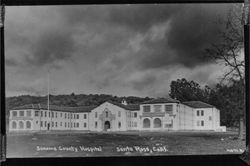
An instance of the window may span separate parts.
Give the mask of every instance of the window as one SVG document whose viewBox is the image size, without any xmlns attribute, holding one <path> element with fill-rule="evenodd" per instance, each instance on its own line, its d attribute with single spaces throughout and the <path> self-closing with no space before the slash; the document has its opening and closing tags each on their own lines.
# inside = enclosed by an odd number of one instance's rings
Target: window
<svg viewBox="0 0 250 166">
<path fill-rule="evenodd" d="M 165 112 L 169 114 L 172 114 L 173 112 L 173 105 L 165 105 Z"/>
<path fill-rule="evenodd" d="M 121 128 L 121 122 L 118 123 L 118 128 Z"/>
<path fill-rule="evenodd" d="M 12 111 L 12 116 L 15 117 L 17 116 L 17 112 L 16 111 Z"/>
<path fill-rule="evenodd" d="M 67 127 L 67 123 L 65 121 L 65 129 Z M 65 115 L 66 115 L 66 114 L 65 113 Z"/>
<path fill-rule="evenodd" d="M 49 118 L 51 113 L 52 112 L 49 112 Z"/>
<path fill-rule="evenodd" d="M 150 106 L 143 106 L 143 112 L 150 112 Z"/>
<path fill-rule="evenodd" d="M 20 111 L 19 114 L 19 116 L 23 117 L 24 115 L 24 111 Z"/>
<path fill-rule="evenodd" d="M 45 111 L 44 116 L 47 117 L 47 111 Z"/>
<path fill-rule="evenodd" d="M 84 114 L 84 119 L 87 119 L 87 114 Z"/>
<path fill-rule="evenodd" d="M 97 128 L 98 127 L 98 123 L 96 121 L 95 123 L 95 128 Z"/>
<path fill-rule="evenodd" d="M 73 118 L 71 113 L 70 116 L 71 120 Z"/>
<path fill-rule="evenodd" d="M 118 117 L 121 117 L 121 112 L 119 110 L 118 115 Z"/>
<path fill-rule="evenodd" d="M 106 118 L 108 118 L 108 112 L 105 112 Z"/>
<path fill-rule="evenodd" d="M 70 114 L 68 112 L 68 119 L 70 119 Z"/>
<path fill-rule="evenodd" d="M 47 126 L 47 122 L 46 120 L 44 125 L 45 125 L 46 128 Z"/>
<path fill-rule="evenodd" d="M 143 120 L 143 128 L 150 128 L 150 120 L 147 118 Z"/>
<path fill-rule="evenodd" d="M 201 110 L 201 116 L 204 116 L 204 110 Z"/>
<path fill-rule="evenodd" d="M 70 127 L 70 123 L 68 121 L 68 127 Z"/>
<path fill-rule="evenodd" d="M 197 110 L 197 116 L 199 116 L 199 110 Z"/>
<path fill-rule="evenodd" d="M 55 122 L 55 127 L 57 127 L 57 122 Z"/>
<path fill-rule="evenodd" d="M 98 114 L 97 116 L 97 112 L 95 112 L 95 118 L 97 118 Z"/>
<path fill-rule="evenodd" d="M 204 121 L 202 119 L 201 124 L 201 126 L 204 126 Z"/>
<path fill-rule="evenodd" d="M 159 118 L 155 118 L 157 119 L 154 119 L 154 128 L 161 128 L 162 124 L 161 120 Z"/>
<path fill-rule="evenodd" d="M 30 117 L 31 117 L 31 111 L 27 111 L 27 116 Z"/>
<path fill-rule="evenodd" d="M 76 118 L 79 119 L 79 114 L 77 114 Z"/>
<path fill-rule="evenodd" d="M 31 129 L 31 122 L 30 121 L 26 121 L 26 127 L 27 129 Z"/>
<path fill-rule="evenodd" d="M 52 127 L 54 127 L 54 122 L 52 120 Z"/>
<path fill-rule="evenodd" d="M 62 115 L 64 114 L 60 113 L 60 117 L 64 116 Z"/>
<path fill-rule="evenodd" d="M 43 111 L 41 111 L 41 117 L 43 117 Z"/>
<path fill-rule="evenodd" d="M 137 115 L 137 112 L 134 112 L 134 116 L 136 119 Z"/>
<path fill-rule="evenodd" d="M 77 126 L 75 127 L 79 128 L 79 123 L 76 123 Z"/>
<path fill-rule="evenodd" d="M 39 111 L 35 111 L 35 117 L 38 117 L 39 115 Z"/>
<path fill-rule="evenodd" d="M 40 122 L 40 127 L 43 127 L 43 121 Z"/>
<path fill-rule="evenodd" d="M 15 121 L 13 121 L 12 124 L 12 129 L 16 129 L 17 127 L 17 125 Z"/>
<path fill-rule="evenodd" d="M 55 116 L 57 119 L 57 113 L 56 111 Z"/>
<path fill-rule="evenodd" d="M 87 123 L 84 123 L 84 128 L 88 127 L 87 126 Z"/>
<path fill-rule="evenodd" d="M 52 118 L 54 118 L 54 112 L 52 112 Z"/>
<path fill-rule="evenodd" d="M 65 120 L 67 117 L 67 113 L 65 113 Z"/>
<path fill-rule="evenodd" d="M 154 105 L 154 112 L 161 112 L 161 105 Z"/>
<path fill-rule="evenodd" d="M 211 121 L 212 120 L 212 116 L 209 116 L 209 120 Z"/>
</svg>

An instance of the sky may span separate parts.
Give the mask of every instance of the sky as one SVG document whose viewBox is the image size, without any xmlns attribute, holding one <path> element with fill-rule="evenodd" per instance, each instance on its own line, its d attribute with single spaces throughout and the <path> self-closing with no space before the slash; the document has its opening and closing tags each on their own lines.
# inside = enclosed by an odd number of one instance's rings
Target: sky
<svg viewBox="0 0 250 166">
<path fill-rule="evenodd" d="M 225 19 L 228 9 L 232 6 L 223 4 L 160 4 L 136 4 L 132 5 L 90 5 L 56 6 L 39 6 L 6 7 L 5 34 L 6 78 L 6 96 L 26 95 L 46 95 L 48 87 L 48 77 L 50 93 L 55 95 L 60 94 L 82 94 L 110 94 L 119 96 L 160 97 L 169 95 L 171 81 L 180 78 L 197 81 L 200 85 L 212 85 L 218 82 L 225 71 L 225 66 L 205 58 L 205 49 L 218 40 L 217 32 L 223 27 L 216 22 L 219 18 Z"/>
</svg>

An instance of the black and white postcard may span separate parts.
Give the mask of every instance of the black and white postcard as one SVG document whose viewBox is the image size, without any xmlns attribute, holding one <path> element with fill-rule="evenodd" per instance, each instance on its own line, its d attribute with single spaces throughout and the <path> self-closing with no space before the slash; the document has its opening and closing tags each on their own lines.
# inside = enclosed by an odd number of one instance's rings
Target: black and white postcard
<svg viewBox="0 0 250 166">
<path fill-rule="evenodd" d="M 5 59 L 6 81 L 6 108 L 7 158 L 44 157 L 134 156 L 204 155 L 211 154 L 242 154 L 245 150 L 245 78 L 244 37 L 242 21 L 242 4 L 143 4 L 39 6 L 7 6 L 5 22 Z"/>
</svg>

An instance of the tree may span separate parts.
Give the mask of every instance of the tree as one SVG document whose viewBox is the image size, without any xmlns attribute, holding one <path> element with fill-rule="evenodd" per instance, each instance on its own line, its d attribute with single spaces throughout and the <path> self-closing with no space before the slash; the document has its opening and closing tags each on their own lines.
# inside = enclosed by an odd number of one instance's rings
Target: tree
<svg viewBox="0 0 250 166">
<path fill-rule="evenodd" d="M 222 84 L 218 84 L 212 89 L 211 90 L 208 103 L 215 106 L 220 110 L 221 114 L 221 123 L 222 125 L 226 125 L 228 127 L 235 127 L 239 126 L 239 122 L 240 112 L 238 111 L 243 104 L 239 104 L 239 99 L 240 97 L 238 91 L 241 89 L 239 85 L 240 84 L 239 81 L 234 81 L 232 84 L 228 85 Z"/>
<path fill-rule="evenodd" d="M 241 110 L 244 105 L 239 92 L 239 91 L 243 89 L 240 87 L 240 82 L 236 80 L 231 82 L 231 84 L 222 84 L 220 83 L 216 84 L 212 89 L 208 86 L 201 88 L 199 84 L 194 81 L 188 81 L 184 78 L 180 79 L 175 80 L 177 81 L 172 81 L 170 87 L 171 87 L 170 94 L 169 94 L 171 97 L 176 99 L 182 102 L 184 101 L 188 101 L 197 100 L 205 102 L 214 106 L 220 110 L 221 114 L 221 124 L 226 126 L 229 127 L 237 127 L 239 126 L 239 122 L 238 120 L 240 116 L 240 112 L 237 110 Z"/>
<path fill-rule="evenodd" d="M 170 92 L 169 96 L 182 102 L 185 101 L 199 100 L 202 101 L 207 102 L 208 98 L 208 94 L 210 90 L 211 89 L 207 86 L 206 85 L 205 90 L 202 89 L 199 84 L 193 81 L 188 81 L 184 78 L 180 79 L 175 80 L 177 81 L 171 81 L 170 88 Z"/>
<path fill-rule="evenodd" d="M 240 121 L 239 130 L 239 137 L 243 140 L 243 129 L 244 127 L 242 123 L 241 123 L 244 118 L 245 110 L 245 72 L 244 74 L 245 68 L 245 61 L 243 57 L 244 43 L 244 34 L 242 12 L 242 6 L 238 5 L 233 5 L 230 9 L 227 15 L 226 19 L 219 19 L 217 22 L 223 26 L 222 30 L 218 31 L 219 40 L 215 43 L 211 44 L 211 47 L 206 49 L 206 54 L 207 52 L 208 57 L 214 59 L 218 63 L 224 64 L 228 68 L 221 80 L 222 82 L 226 82 L 228 84 L 232 84 L 237 81 L 239 87 L 237 91 L 239 97 L 235 109 L 240 112 L 239 121 Z"/>
</svg>

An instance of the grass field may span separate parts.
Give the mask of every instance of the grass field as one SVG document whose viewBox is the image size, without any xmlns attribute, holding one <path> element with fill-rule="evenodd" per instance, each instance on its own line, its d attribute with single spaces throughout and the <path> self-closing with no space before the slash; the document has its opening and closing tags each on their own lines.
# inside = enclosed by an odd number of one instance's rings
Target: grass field
<svg viewBox="0 0 250 166">
<path fill-rule="evenodd" d="M 69 133 L 63 132 L 52 132 L 48 133 L 28 133 L 30 134 L 15 133 L 7 135 L 7 157 L 69 157 L 100 156 L 109 156 L 113 155 L 118 156 L 156 155 L 190 155 L 197 154 L 195 155 L 208 154 L 239 154 L 243 152 L 245 148 L 245 141 L 243 141 L 236 139 L 237 133 L 233 132 L 218 133 L 212 132 L 129 132 L 95 133 L 85 133 L 73 132 Z"/>
</svg>

